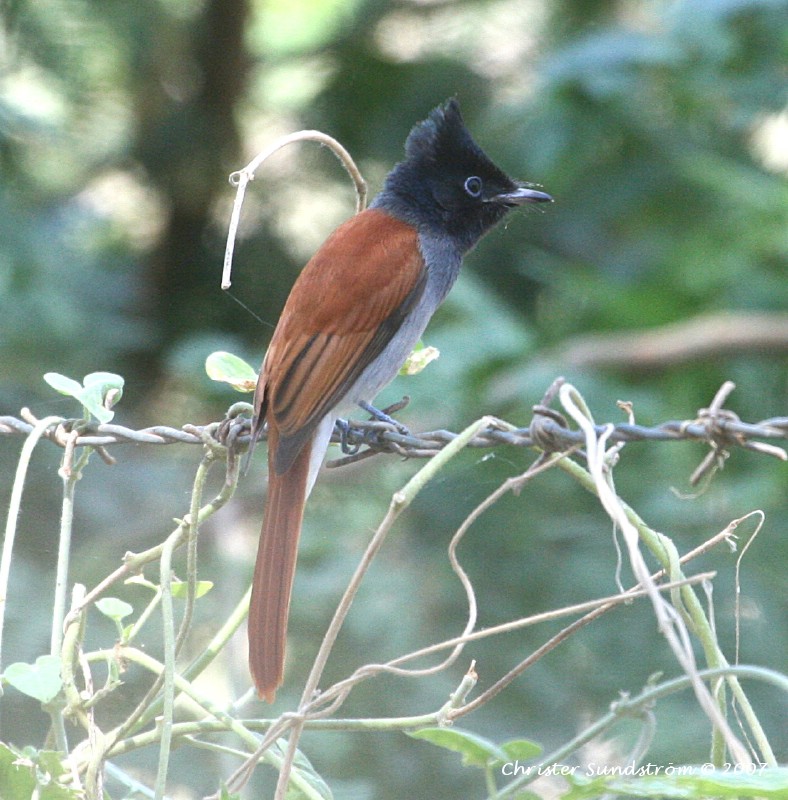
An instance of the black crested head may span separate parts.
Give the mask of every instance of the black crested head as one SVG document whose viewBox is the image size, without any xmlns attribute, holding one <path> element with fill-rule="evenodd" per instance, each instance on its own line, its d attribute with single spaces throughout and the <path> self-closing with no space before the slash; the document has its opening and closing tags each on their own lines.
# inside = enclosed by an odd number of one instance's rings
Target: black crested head
<svg viewBox="0 0 788 800">
<path fill-rule="evenodd" d="M 461 253 L 469 250 L 481 236 L 503 218 L 510 208 L 529 202 L 551 201 L 551 196 L 527 187 L 513 180 L 494 164 L 474 141 L 464 123 L 456 99 L 452 98 L 433 110 L 425 120 L 415 125 L 408 136 L 405 147 L 406 158 L 389 173 L 383 190 L 373 203 L 425 232 L 450 237 Z"/>
</svg>

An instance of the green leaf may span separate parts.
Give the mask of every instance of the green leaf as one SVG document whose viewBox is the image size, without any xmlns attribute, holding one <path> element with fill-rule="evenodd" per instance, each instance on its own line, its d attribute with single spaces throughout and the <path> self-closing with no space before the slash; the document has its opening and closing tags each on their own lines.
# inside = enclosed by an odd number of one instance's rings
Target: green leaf
<svg viewBox="0 0 788 800">
<path fill-rule="evenodd" d="M 293 772 L 298 774 L 309 786 L 311 791 L 310 797 L 319 797 L 325 800 L 333 800 L 333 794 L 329 786 L 317 772 L 312 769 L 304 769 L 294 765 Z M 285 796 L 286 800 L 306 800 L 307 796 L 304 792 L 291 781 L 288 786 Z"/>
<path fill-rule="evenodd" d="M 179 599 L 186 599 L 188 592 L 188 583 L 184 581 L 171 581 L 171 592 L 173 597 Z M 214 585 L 212 581 L 197 581 L 196 584 L 195 598 L 199 598 L 206 594 L 212 589 Z"/>
<path fill-rule="evenodd" d="M 212 380 L 230 384 L 237 392 L 249 392 L 254 391 L 257 381 L 257 375 L 253 368 L 245 361 L 239 357 L 224 351 L 217 351 L 209 355 L 206 359 L 205 366 L 206 372 Z"/>
<path fill-rule="evenodd" d="M 110 410 L 121 398 L 125 379 L 113 373 L 103 372 L 94 372 L 84 377 L 83 386 L 72 379 L 57 373 L 48 373 L 44 374 L 44 380 L 57 391 L 63 394 L 74 397 L 81 405 L 85 409 L 103 423 L 109 422 L 115 414 Z"/>
<path fill-rule="evenodd" d="M 0 743 L 0 784 L 3 788 L 2 796 L 4 800 L 29 800 L 35 789 L 36 782 L 33 773 L 33 762 L 26 763 L 20 754 L 4 744 Z"/>
<path fill-rule="evenodd" d="M 39 787 L 38 795 L 39 800 L 83 800 L 84 794 L 83 790 L 70 789 L 58 783 L 50 783 L 45 786 Z"/>
<path fill-rule="evenodd" d="M 420 341 L 409 355 L 399 371 L 399 375 L 409 376 L 416 375 L 422 371 L 433 361 L 440 357 L 440 352 L 435 346 L 426 346 Z"/>
<path fill-rule="evenodd" d="M 69 772 L 63 763 L 63 754 L 57 751 L 49 750 L 41 750 L 36 755 L 36 762 L 40 770 L 44 770 L 50 776 L 57 778 Z"/>
<path fill-rule="evenodd" d="M 536 743 L 529 740 L 520 739 L 518 740 L 513 740 L 501 744 L 501 749 L 505 752 L 508 761 L 524 761 L 534 759 L 541 755 L 543 750 L 541 746 Z"/>
<path fill-rule="evenodd" d="M 297 750 L 293 762 L 293 775 L 297 773 L 300 780 L 309 786 L 310 794 L 305 794 L 302 788 L 291 780 L 288 785 L 285 796 L 285 800 L 304 800 L 308 797 L 319 797 L 325 800 L 333 800 L 333 794 L 329 786 L 317 772 L 307 757 L 301 750 Z M 280 738 L 273 746 L 280 756 L 284 757 L 287 747 L 287 741 Z"/>
<path fill-rule="evenodd" d="M 485 768 L 492 762 L 507 761 L 507 753 L 496 744 L 482 737 L 462 729 L 434 727 L 435 728 L 426 728 L 410 733 L 412 737 L 428 741 L 435 745 L 462 754 L 462 763 L 466 766 L 476 766 Z"/>
<path fill-rule="evenodd" d="M 84 387 L 100 386 L 108 388 L 114 388 L 122 392 L 125 382 L 123 378 L 117 374 L 103 371 L 99 371 L 88 374 L 84 377 L 83 382 Z"/>
<path fill-rule="evenodd" d="M 124 382 L 123 378 L 112 373 L 100 372 L 95 372 L 84 377 L 84 388 L 79 399 L 85 408 L 102 423 L 110 421 L 115 414 L 110 409 L 121 399 Z"/>
<path fill-rule="evenodd" d="M 108 411 L 121 400 L 125 382 L 122 376 L 107 372 L 94 372 L 85 376 L 83 383 L 85 388 L 83 396 L 88 395 L 97 402 L 102 409 Z"/>
<path fill-rule="evenodd" d="M 124 582 L 124 584 L 133 584 L 142 586 L 155 592 L 159 590 L 159 586 L 146 578 L 141 573 L 127 578 Z"/>
<path fill-rule="evenodd" d="M 645 770 L 646 766 L 634 767 L 635 777 L 622 776 L 621 770 L 614 774 L 591 777 L 579 774 L 572 777 L 573 788 L 562 796 L 562 800 L 584 800 L 610 794 L 658 800 L 674 798 L 678 800 L 700 800 L 707 797 L 732 798 L 747 797 L 772 798 L 784 800 L 788 795 L 788 768 L 783 767 L 771 769 L 756 766 L 749 772 L 720 771 L 710 768 L 671 764 L 666 767 L 650 765 L 658 773 L 639 778 L 637 770 Z"/>
<path fill-rule="evenodd" d="M 107 597 L 99 600 L 95 604 L 97 609 L 103 614 L 109 618 L 117 622 L 121 621 L 126 617 L 133 613 L 133 607 L 128 603 L 117 598 L 111 597 Z"/>
<path fill-rule="evenodd" d="M 34 664 L 19 662 L 13 663 L 6 668 L 4 675 L 5 680 L 19 691 L 44 703 L 50 702 L 58 693 L 62 686 L 62 680 L 60 672 L 60 661 L 58 657 L 51 655 L 43 655 L 38 658 Z"/>
<path fill-rule="evenodd" d="M 77 789 L 70 789 L 58 782 L 59 778 L 67 772 L 62 761 L 62 754 L 54 751 L 43 751 L 37 752 L 32 748 L 26 748 L 20 752 L 0 743 L 0 799 L 5 800 L 28 800 L 32 797 L 36 797 L 40 800 L 79 800 L 84 793 Z"/>
<path fill-rule="evenodd" d="M 60 393 L 66 395 L 71 396 L 78 399 L 83 389 L 82 385 L 72 379 L 55 372 L 50 372 L 43 376 L 44 380 L 53 388 Z"/>
</svg>

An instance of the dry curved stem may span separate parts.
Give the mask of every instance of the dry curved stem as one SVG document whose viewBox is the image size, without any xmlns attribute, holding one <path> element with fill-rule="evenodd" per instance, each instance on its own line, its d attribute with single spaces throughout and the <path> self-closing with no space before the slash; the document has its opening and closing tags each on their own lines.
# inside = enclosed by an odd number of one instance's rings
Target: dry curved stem
<svg viewBox="0 0 788 800">
<path fill-rule="evenodd" d="M 411 677 L 433 674 L 446 668 L 455 661 L 464 646 L 469 642 L 569 615 L 587 612 L 586 616 L 572 624 L 498 681 L 480 697 L 469 703 L 457 704 L 446 712 L 446 721 L 469 713 L 488 701 L 528 667 L 567 638 L 578 629 L 614 607 L 646 593 L 646 589 L 636 586 L 624 593 L 506 623 L 480 631 L 473 631 L 476 617 L 476 603 L 474 591 L 456 556 L 457 547 L 470 526 L 505 493 L 519 491 L 525 482 L 566 457 L 566 452 L 541 456 L 523 475 L 508 479 L 470 514 L 452 538 L 449 548 L 449 558 L 466 592 L 469 609 L 468 621 L 462 635 L 400 656 L 384 664 L 366 664 L 351 675 L 327 688 L 318 695 L 309 696 L 305 690 L 299 710 L 283 715 L 273 723 L 255 754 L 232 775 L 228 784 L 235 790 L 247 780 L 261 752 L 289 730 L 299 730 L 312 721 L 328 717 L 340 707 L 354 686 L 360 682 L 383 672 Z M 404 663 L 452 648 L 452 653 L 437 665 L 421 669 L 404 669 Z M 658 591 L 668 591 L 709 580 L 714 574 L 705 573 L 688 578 L 683 578 L 660 586 Z M 730 534 L 724 531 L 682 559 L 688 560 L 704 552 Z M 367 554 L 378 552 L 375 536 Z M 656 579 L 665 574 L 663 569 L 652 577 Z M 395 496 L 390 513 L 398 501 Z M 389 528 L 385 521 L 380 528 Z"/>
<path fill-rule="evenodd" d="M 167 540 L 138 553 L 127 552 L 124 556 L 122 565 L 116 569 L 85 594 L 80 606 L 72 608 L 66 620 L 67 625 L 69 618 L 93 603 L 113 585 L 133 575 L 140 573 L 145 565 L 160 559 Z M 232 499 L 239 475 L 239 464 L 237 454 L 232 450 L 228 455 L 224 484 L 218 494 L 210 501 L 200 508 L 194 524 L 190 516 L 180 521 L 176 529 L 169 536 L 177 535 L 174 545 L 175 550 L 186 542 L 193 525 L 198 526 L 218 511 Z"/>
<path fill-rule="evenodd" d="M 564 641 L 578 630 L 615 608 L 622 602 L 643 594 L 645 590 L 636 585 L 611 598 L 600 601 L 599 605 L 586 613 L 580 618 L 563 629 L 497 681 L 488 689 L 456 713 L 454 718 L 468 714 L 490 700 L 533 664 Z M 740 519 L 732 521 L 727 527 L 684 555 L 679 560 L 679 564 L 683 565 L 708 552 L 723 541 L 729 542 L 738 524 L 748 518 L 751 513 Z M 704 582 L 712 576 L 708 573 L 702 573 L 691 578 L 678 581 L 678 585 L 690 585 Z M 650 576 L 655 583 L 666 575 L 667 569 L 661 569 Z M 676 583 L 659 584 L 660 591 L 676 587 Z M 551 611 L 546 613 L 545 618 L 554 618 Z M 582 608 L 563 609 L 569 612 Z M 493 629 L 485 629 L 489 631 L 498 632 Z"/>
<path fill-rule="evenodd" d="M 334 138 L 320 131 L 312 130 L 302 130 L 277 139 L 274 143 L 260 153 L 242 169 L 232 173 L 229 178 L 231 185 L 236 186 L 236 195 L 231 215 L 224 259 L 221 288 L 226 291 L 231 285 L 231 276 L 232 260 L 239 221 L 246 189 L 249 182 L 254 179 L 255 173 L 265 160 L 276 152 L 289 144 L 300 141 L 313 141 L 329 148 L 338 158 L 354 183 L 357 196 L 356 212 L 363 210 L 366 204 L 367 190 L 366 183 L 348 151 Z"/>
<path fill-rule="evenodd" d="M 293 763 L 300 731 L 304 724 L 326 717 L 334 713 L 357 683 L 383 671 L 412 677 L 433 674 L 455 662 L 467 642 L 523 627 L 555 616 L 591 610 L 586 616 L 570 625 L 500 679 L 487 691 L 467 704 L 464 695 L 447 707 L 443 719 L 449 721 L 473 711 L 503 689 L 526 668 L 580 627 L 615 605 L 630 598 L 621 595 L 594 601 L 582 608 L 562 609 L 549 615 L 517 620 L 482 631 L 474 631 L 476 620 L 476 600 L 473 586 L 461 566 L 456 551 L 465 534 L 476 519 L 502 495 L 509 491 L 516 492 L 524 482 L 548 467 L 566 460 L 566 452 L 553 452 L 540 457 L 523 476 L 509 479 L 472 512 L 455 534 L 449 546 L 449 558 L 466 594 L 468 605 L 468 620 L 462 635 L 396 658 L 384 664 L 369 664 L 362 667 L 347 679 L 331 686 L 319 696 L 315 693 L 325 661 L 316 664 L 315 681 L 309 694 L 306 689 L 297 713 L 284 715 L 274 722 L 264 739 L 263 746 L 268 746 L 284 734 L 291 732 L 290 742 L 286 755 L 267 754 L 267 761 L 273 757 L 283 776 Z M 467 429 L 460 437 L 446 432 L 446 439 L 439 442 L 445 460 L 455 452 L 465 446 L 490 446 L 507 441 L 515 432 L 515 427 L 486 417 Z M 79 720 L 88 731 L 90 750 L 97 757 L 88 783 L 94 786 L 101 778 L 100 769 L 111 745 L 116 741 L 119 729 L 106 735 L 97 728 L 92 718 L 92 709 L 96 699 L 95 694 L 89 704 L 74 702 L 74 709 Z M 83 610 L 111 583 L 140 568 L 142 564 L 160 557 L 162 545 L 136 557 L 89 595 L 75 600 L 65 636 L 77 636 Z M 589 447 L 589 464 L 594 458 L 597 469 L 594 475 L 598 492 L 600 480 L 605 485 L 608 481 L 605 447 L 611 427 L 593 426 L 588 409 L 583 408 L 579 415 L 585 418 L 586 424 L 578 420 L 585 440 L 594 435 L 596 449 Z M 733 385 L 725 383 L 708 410 L 699 411 L 699 420 L 687 424 L 688 428 L 698 423 L 701 417 L 707 416 L 719 430 L 711 431 L 710 438 L 714 441 L 729 434 L 729 424 L 739 425 L 738 418 L 725 412 L 722 407 Z M 198 522 L 214 511 L 229 498 L 237 476 L 237 452 L 230 446 L 224 489 L 219 497 L 196 513 L 196 495 L 194 495 L 190 518 Z M 413 490 L 414 496 L 439 467 L 431 462 L 392 500 L 390 525 L 409 503 L 407 491 Z M 675 577 L 681 575 L 674 567 L 707 550 L 716 543 L 731 538 L 735 526 L 748 517 L 741 517 L 706 543 L 680 559 L 677 554 L 664 571 Z M 657 573 L 644 591 L 650 593 L 685 588 L 710 576 L 701 575 L 686 579 L 682 576 L 668 584 L 657 587 L 652 584 L 661 574 Z M 409 661 L 448 649 L 452 651 L 440 664 L 423 669 L 409 669 L 402 666 Z M 190 434 L 200 438 L 214 455 L 224 454 L 224 448 L 216 444 L 220 434 L 215 434 L 210 426 L 189 430 Z M 83 666 L 83 680 L 86 686 L 91 683 L 90 672 L 86 670 L 78 644 L 68 649 L 73 661 Z M 540 410 L 539 416 L 567 430 L 566 420 L 555 414 L 545 414 Z M 63 427 L 65 446 L 83 446 L 82 442 Z M 173 549 L 183 543 L 186 533 L 182 528 L 171 533 Z M 689 636 L 685 628 L 684 634 L 678 636 L 680 646 L 691 654 Z M 241 441 L 241 427 L 233 424 L 229 428 L 233 442 Z M 621 513 L 631 511 L 616 495 L 610 484 L 609 488 Z M 683 615 L 688 613 L 677 594 L 673 604 Z M 248 735 L 245 741 L 250 750 L 259 743 Z M 326 638 L 326 658 L 334 640 Z M 76 691 L 76 683 L 72 677 L 66 684 Z M 737 601 L 738 595 L 740 558 L 737 564 Z M 744 716 L 748 718 L 748 705 L 742 705 Z M 671 625 L 676 625 L 677 616 L 668 618 Z M 372 540 L 370 558 L 376 553 Z M 735 675 L 730 680 L 735 694 Z M 186 629 L 182 629 L 178 636 L 179 643 Z M 639 523 L 633 523 L 637 535 Z M 668 546 L 663 541 L 663 555 Z M 343 616 L 339 616 L 338 625 L 342 624 Z M 745 546 L 744 551 L 749 547 L 752 537 Z M 634 427 L 634 420 L 630 420 L 629 427 Z M 176 683 L 177 688 L 181 692 L 181 683 Z M 731 438 L 731 444 L 741 443 Z M 352 593 L 349 597 L 348 607 L 353 598 Z M 581 445 L 574 444 L 573 451 Z M 651 532 L 655 539 L 659 535 Z M 688 672 L 691 681 L 694 676 Z M 752 512 L 751 516 L 762 512 Z M 358 580 L 363 577 L 363 569 Z"/>
<path fill-rule="evenodd" d="M 352 675 L 328 688 L 312 701 L 310 705 L 301 711 L 305 715 L 332 713 L 344 700 L 353 687 L 363 680 L 383 672 L 406 677 L 422 677 L 436 674 L 445 670 L 455 662 L 468 642 L 528 624 L 528 620 L 520 620 L 473 633 L 477 618 L 477 602 L 472 582 L 462 567 L 456 554 L 457 548 L 472 524 L 488 509 L 506 493 L 519 491 L 524 483 L 557 463 L 564 454 L 554 454 L 550 456 L 542 456 L 522 475 L 508 479 L 494 492 L 475 508 L 454 534 L 448 546 L 448 556 L 450 564 L 465 591 L 468 608 L 467 620 L 463 632 L 450 640 L 412 652 L 380 664 L 367 664 L 357 669 Z M 437 664 L 422 668 L 404 668 L 399 665 L 418 658 L 450 648 L 452 652 Z M 316 710 L 332 700 L 328 709 Z"/>
<path fill-rule="evenodd" d="M 643 587 L 634 587 L 626 592 L 512 621 L 478 631 L 470 632 L 397 657 L 384 664 L 369 664 L 360 668 L 349 677 L 329 687 L 296 712 L 284 714 L 271 725 L 254 756 L 247 760 L 229 780 L 228 785 L 236 789 L 247 780 L 259 756 L 280 737 L 296 726 L 306 726 L 331 714 L 340 706 L 355 685 L 382 672 L 400 674 L 412 677 L 434 672 L 447 666 L 446 662 L 424 670 L 405 670 L 399 666 L 404 663 L 451 648 L 456 649 L 470 642 L 577 613 L 590 612 L 581 619 L 571 624 L 474 701 L 458 703 L 456 697 L 441 710 L 439 719 L 385 720 L 381 724 L 398 728 L 437 723 L 442 719 L 447 722 L 468 714 L 492 698 L 525 669 L 581 627 L 612 608 L 647 594 Z M 713 573 L 704 573 L 661 585 L 658 591 L 669 591 L 683 586 L 701 583 L 713 577 Z M 728 535 L 725 530 L 684 557 L 684 562 L 705 552 Z M 522 476 L 508 480 L 493 496 L 498 499 L 505 491 L 515 490 L 521 482 Z M 475 520 L 492 502 L 485 501 L 472 515 Z M 532 466 L 532 476 L 550 465 L 537 463 Z M 462 529 L 466 531 L 473 520 L 466 521 Z M 656 579 L 665 574 L 663 569 L 652 577 Z M 458 531 L 453 540 L 456 544 L 461 538 Z"/>
<path fill-rule="evenodd" d="M 477 602 L 472 582 L 461 565 L 457 556 L 457 548 L 471 526 L 491 507 L 503 496 L 509 492 L 519 493 L 524 484 L 542 472 L 554 466 L 565 454 L 561 453 L 548 456 L 540 456 L 523 474 L 506 480 L 468 515 L 451 539 L 448 548 L 448 556 L 451 567 L 465 591 L 468 609 L 466 625 L 462 633 L 452 639 L 452 652 L 443 660 L 437 664 L 419 669 L 407 669 L 397 666 L 401 663 L 445 648 L 446 642 L 441 646 L 425 648 L 415 654 L 410 654 L 396 658 L 385 664 L 373 665 L 366 665 L 354 673 L 349 680 L 355 682 L 359 679 L 374 673 L 384 671 L 390 674 L 413 677 L 434 675 L 446 669 L 454 663 L 461 653 L 466 643 L 483 636 L 472 636 L 477 620 Z M 486 636 L 491 632 L 502 632 L 496 627 L 480 632 Z"/>
<path fill-rule="evenodd" d="M 740 656 L 741 634 L 741 565 L 746 553 L 760 532 L 765 521 L 764 511 L 756 510 L 744 516 L 731 522 L 726 529 L 731 537 L 740 523 L 752 517 L 757 517 L 758 521 L 755 529 L 749 537 L 736 560 L 735 571 L 735 606 L 734 610 L 735 632 L 735 652 L 734 663 L 738 665 Z"/>
<path fill-rule="evenodd" d="M 525 479 L 565 459 L 566 453 L 551 453 L 540 458 L 525 475 L 508 480 L 473 512 L 453 537 L 450 547 L 450 560 L 466 592 L 469 609 L 469 621 L 462 635 L 399 657 L 384 664 L 367 664 L 348 677 L 316 695 L 317 683 L 307 684 L 298 712 L 281 716 L 269 731 L 257 753 L 230 779 L 235 788 L 246 779 L 261 751 L 289 729 L 291 736 L 284 769 L 280 776 L 280 787 L 282 791 L 286 785 L 286 771 L 291 768 L 301 730 L 308 721 L 326 718 L 337 710 L 357 683 L 381 672 L 413 676 L 432 674 L 453 662 L 467 642 L 552 618 L 553 614 L 515 621 L 493 629 L 474 632 L 476 603 L 474 591 L 456 557 L 456 548 L 470 525 L 505 492 L 518 490 Z M 528 667 L 576 631 L 619 603 L 632 597 L 632 591 L 648 595 L 652 600 L 666 590 L 675 591 L 710 578 L 707 574 L 686 578 L 680 574 L 668 584 L 657 587 L 654 581 L 668 572 L 667 568 L 645 579 L 636 571 L 642 585 L 620 595 L 591 603 L 582 608 L 565 609 L 557 613 L 588 613 L 555 636 L 499 680 L 479 698 L 451 710 L 451 718 L 459 717 L 474 710 L 497 694 Z M 611 426 L 601 428 L 592 424 L 589 411 L 583 403 L 583 411 L 573 406 L 575 413 L 580 414 L 586 424 L 580 422 L 584 439 L 593 436 L 594 441 L 589 450 L 597 465 L 595 480 L 608 484 L 605 475 L 605 442 Z M 694 666 L 689 635 L 677 612 L 670 605 L 668 611 L 663 611 L 663 625 L 678 627 L 673 639 L 683 656 L 682 663 L 691 679 L 694 670 L 686 667 L 688 653 L 689 663 Z M 451 655 L 439 664 L 425 669 L 405 669 L 402 665 L 411 660 L 452 647 Z M 676 565 L 687 561 L 730 537 L 730 529 L 726 529 L 681 559 L 676 555 Z M 513 427 L 496 421 L 495 429 L 506 435 Z M 738 752 L 728 739 L 728 744 L 737 759 L 741 757 L 741 744 Z M 609 485 L 614 507 L 619 498 Z M 316 662 L 318 680 L 324 664 Z M 718 397 L 727 393 L 732 387 L 724 386 Z M 645 570 L 645 563 L 640 555 L 641 573 Z M 395 496 L 390 513 L 398 502 Z M 638 533 L 631 524 L 636 542 Z M 571 386 L 563 391 L 575 392 Z M 630 408 L 630 425 L 634 424 Z M 381 527 L 388 529 L 385 520 Z"/>
<path fill-rule="evenodd" d="M 716 729 L 723 737 L 733 759 L 740 764 L 745 766 L 753 764 L 745 746 L 737 739 L 705 685 L 700 678 L 687 628 L 680 612 L 663 598 L 650 576 L 639 547 L 639 532 L 625 512 L 620 501 L 613 488 L 605 450 L 610 431 L 597 435 L 593 422 L 578 391 L 568 383 L 559 390 L 562 405 L 584 431 L 586 439 L 587 461 L 597 494 L 604 509 L 622 533 L 627 549 L 632 570 L 639 583 L 646 588 L 653 605 L 659 628 L 685 672 L 690 678 L 698 702 Z M 663 548 L 669 543 L 665 536 L 661 540 Z"/>
<path fill-rule="evenodd" d="M 335 707 L 337 698 L 344 699 L 353 687 L 360 682 L 383 672 L 411 677 L 437 672 L 436 667 L 425 670 L 406 670 L 398 667 L 401 664 L 451 648 L 463 647 L 468 643 L 580 613 L 588 612 L 585 616 L 565 628 L 498 681 L 475 700 L 457 708 L 447 719 L 453 719 L 471 712 L 490 700 L 526 669 L 553 649 L 578 629 L 606 611 L 646 595 L 646 591 L 641 587 L 633 587 L 625 592 L 513 620 L 445 640 L 402 655 L 382 664 L 367 664 L 357 670 L 352 675 L 328 688 L 313 702 L 314 706 L 334 698 L 331 710 Z M 699 584 L 714 577 L 716 573 L 709 572 L 660 585 L 659 591 L 669 591 L 689 585 Z M 310 711 L 309 719 L 315 718 L 314 712 Z M 446 665 L 442 662 L 438 667 L 443 669 Z"/>
<path fill-rule="evenodd" d="M 303 726 L 306 712 L 311 707 L 326 663 L 340 629 L 344 622 L 363 579 L 397 519 L 423 488 L 452 457 L 462 450 L 480 430 L 496 423 L 492 417 L 484 417 L 470 425 L 452 442 L 412 477 L 404 487 L 393 495 L 387 514 L 370 541 L 339 603 L 308 676 L 296 714 L 290 716 L 290 736 L 276 791 L 275 800 L 284 798 Z M 236 790 L 248 780 L 252 770 L 262 754 L 275 738 L 275 734 L 270 731 L 257 750 L 228 780 L 227 785 Z"/>
<path fill-rule="evenodd" d="M 50 428 L 62 422 L 62 417 L 51 416 L 35 422 L 29 433 L 21 451 L 15 475 L 8 507 L 2 550 L 0 557 L 0 670 L 2 666 L 2 651 L 6 606 L 14 545 L 25 483 L 30 460 L 34 449 L 38 442 Z"/>
<path fill-rule="evenodd" d="M 164 686 L 165 722 L 161 731 L 159 772 L 156 783 L 156 796 L 163 796 L 169 758 L 169 751 L 172 723 L 172 709 L 178 677 L 175 671 L 175 658 L 185 637 L 191 614 L 188 602 L 180 631 L 175 636 L 170 590 L 170 563 L 173 552 L 187 540 L 191 545 L 188 555 L 190 583 L 194 583 L 196 572 L 196 555 L 193 551 L 198 525 L 232 498 L 238 475 L 238 459 L 233 451 L 228 454 L 225 481 L 218 495 L 204 506 L 200 505 L 206 474 L 215 457 L 213 450 L 208 446 L 193 486 L 190 513 L 161 544 L 135 556 L 127 554 L 122 567 L 116 570 L 89 593 L 82 592 L 75 599 L 65 623 L 66 638 L 64 644 L 68 643 L 68 652 L 64 652 L 63 663 L 70 663 L 78 654 L 79 640 L 78 635 L 85 611 L 110 585 L 132 573 L 139 572 L 144 564 L 159 559 L 161 563 L 162 610 L 165 615 L 165 668 L 160 671 L 143 699 L 125 720 L 116 728 L 103 735 L 91 722 L 92 717 L 85 714 L 84 707 L 91 709 L 96 697 L 91 693 L 88 707 L 84 704 L 76 688 L 70 699 L 71 712 L 79 718 L 89 735 L 89 751 L 87 775 L 87 785 L 95 789 L 100 783 L 107 755 L 117 742 L 142 721 L 154 706 L 162 686 Z M 72 677 L 70 682 L 64 681 L 66 688 L 75 684 Z M 193 585 L 189 592 L 193 596 Z M 134 648 L 126 648 L 129 653 Z"/>
<path fill-rule="evenodd" d="M 735 641 L 734 664 L 738 665 L 740 661 L 741 631 L 741 567 L 744 557 L 763 527 L 765 516 L 762 510 L 756 510 L 739 519 L 732 521 L 728 527 L 732 533 L 740 523 L 751 517 L 757 517 L 757 523 L 755 529 L 751 534 L 742 548 L 735 565 L 735 595 L 734 618 Z M 752 724 L 752 713 L 747 704 L 741 705 L 740 700 L 740 692 L 737 685 L 733 683 L 732 709 L 741 729 L 745 730 L 742 717 Z M 768 742 L 764 742 L 761 737 L 757 737 L 757 727 L 756 730 L 756 737 L 766 760 L 774 760 L 773 756 L 768 749 Z"/>
</svg>

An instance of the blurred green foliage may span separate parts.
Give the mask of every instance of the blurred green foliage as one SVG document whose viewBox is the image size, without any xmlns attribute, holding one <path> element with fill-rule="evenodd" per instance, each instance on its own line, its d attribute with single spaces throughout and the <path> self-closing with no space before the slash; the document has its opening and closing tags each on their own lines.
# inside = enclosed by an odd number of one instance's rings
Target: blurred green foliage
<svg viewBox="0 0 788 800">
<path fill-rule="evenodd" d="M 786 348 L 734 353 L 646 370 L 569 368 L 553 357 L 559 344 L 588 332 L 637 331 L 719 310 L 785 311 L 788 297 L 787 3 L 783 0 L 469 0 L 441 3 L 315 0 L 141 0 L 137 2 L 18 0 L 4 4 L 0 56 L 0 413 L 73 413 L 41 380 L 48 370 L 74 376 L 107 369 L 127 378 L 116 420 L 128 425 L 202 423 L 219 417 L 237 395 L 210 385 L 201 366 L 212 349 L 231 350 L 258 361 L 293 278 L 327 232 L 353 210 L 352 188 L 333 159 L 313 146 L 299 144 L 269 162 L 251 188 L 236 254 L 233 292 L 262 319 L 262 324 L 218 289 L 231 192 L 225 177 L 276 136 L 300 128 L 320 128 L 341 139 L 375 188 L 398 157 L 410 126 L 444 98 L 457 93 L 475 138 L 511 173 L 546 186 L 557 203 L 514 218 L 469 256 L 464 276 L 425 336 L 443 354 L 423 374 L 397 380 L 381 400 L 414 397 L 402 420 L 413 428 L 459 428 L 486 412 L 523 424 L 554 376 L 564 373 L 582 390 L 600 421 L 621 420 L 615 400 L 630 399 L 644 425 L 693 416 L 726 378 L 738 383 L 729 406 L 748 421 L 786 414 Z M 763 531 L 743 563 L 742 660 L 782 669 L 788 661 L 786 590 L 786 466 L 753 453 L 735 452 L 706 493 L 691 501 L 675 495 L 704 453 L 696 444 L 639 444 L 626 447 L 616 476 L 620 492 L 648 521 L 690 549 L 754 507 L 768 514 Z M 500 503 L 472 529 L 461 555 L 476 584 L 484 625 L 613 592 L 615 562 L 609 523 L 589 497 L 557 472 Z M 470 510 L 504 479 L 526 468 L 532 454 L 502 449 L 489 458 L 467 453 L 417 504 L 366 584 L 328 671 L 335 678 L 374 652 L 375 661 L 462 629 L 462 595 L 444 559 L 449 536 Z M 528 737 L 551 749 L 623 691 L 637 691 L 654 671 L 677 671 L 646 608 L 635 603 L 588 629 L 526 674 L 499 700 L 466 721 L 493 741 Z M 283 698 L 292 700 L 361 545 L 413 465 L 377 458 L 378 464 L 325 477 L 310 500 L 293 605 L 291 660 Z M 77 492 L 79 533 L 73 578 L 93 585 L 125 552 L 162 539 L 171 517 L 181 515 L 197 452 L 120 450 L 118 467 L 93 466 Z M 479 787 L 452 759 L 406 737 L 307 734 L 303 747 L 340 797 L 467 797 Z M 55 473 L 58 454 L 44 445 L 34 477 L 9 602 L 8 660 L 34 660 L 45 648 L 59 486 Z M 219 587 L 204 600 L 207 626 L 235 602 L 249 579 L 261 506 L 262 469 L 253 470 L 234 509 L 204 533 L 202 573 Z M 461 672 L 428 685 L 385 678 L 357 691 L 346 713 L 406 714 L 442 703 Z M 659 729 L 650 760 L 706 761 L 707 727 L 684 696 L 658 706 Z M 548 637 L 541 628 L 469 649 L 485 686 Z M 696 566 L 720 570 L 714 596 L 721 639 L 733 647 L 733 555 L 715 551 Z M 46 723 L 9 692 L 2 736 L 21 746 Z M 752 694 L 784 762 L 786 704 L 774 703 L 772 691 L 755 686 Z M 3 475 L 11 476 L 19 442 L 7 439 L 0 452 Z M 228 680 L 246 683 L 242 644 Z M 625 754 L 632 742 L 623 734 L 611 751 Z M 190 775 L 190 762 L 176 760 L 176 775 Z M 216 790 L 214 779 L 194 792 Z"/>
</svg>

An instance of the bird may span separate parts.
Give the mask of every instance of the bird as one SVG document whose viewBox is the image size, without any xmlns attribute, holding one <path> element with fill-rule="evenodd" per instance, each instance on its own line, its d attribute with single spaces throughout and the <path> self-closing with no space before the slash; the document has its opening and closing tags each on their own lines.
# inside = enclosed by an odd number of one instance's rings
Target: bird
<svg viewBox="0 0 788 800">
<path fill-rule="evenodd" d="M 283 681 L 287 624 L 305 502 L 313 486 L 337 420 L 357 406 L 375 412 L 371 404 L 378 392 L 393 380 L 457 278 L 464 255 L 513 208 L 530 203 L 552 202 L 553 197 L 531 185 L 513 180 L 490 160 L 472 137 L 463 120 L 458 100 L 454 96 L 435 108 L 409 132 L 405 145 L 405 156 L 386 176 L 382 189 L 369 206 L 340 225 L 319 248 L 295 280 L 265 354 L 254 394 L 251 441 L 256 442 L 267 427 L 268 447 L 268 487 L 253 579 L 248 620 L 249 668 L 259 697 L 271 703 Z"/>
</svg>

